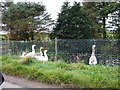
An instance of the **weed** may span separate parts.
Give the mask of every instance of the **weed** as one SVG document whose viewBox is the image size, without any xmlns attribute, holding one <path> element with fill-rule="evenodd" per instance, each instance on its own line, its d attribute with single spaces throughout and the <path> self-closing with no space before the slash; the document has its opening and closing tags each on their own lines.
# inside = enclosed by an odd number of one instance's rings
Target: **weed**
<svg viewBox="0 0 120 90">
<path fill-rule="evenodd" d="M 22 64 L 27 64 L 32 63 L 33 59 L 32 57 L 28 56 L 26 57 L 24 57 L 19 60 L 19 63 Z"/>
</svg>

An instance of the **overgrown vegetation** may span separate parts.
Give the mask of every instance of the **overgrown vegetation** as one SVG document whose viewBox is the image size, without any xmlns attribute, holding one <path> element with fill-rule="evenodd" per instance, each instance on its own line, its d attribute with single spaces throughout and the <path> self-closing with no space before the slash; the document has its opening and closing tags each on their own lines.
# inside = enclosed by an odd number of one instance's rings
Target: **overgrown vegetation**
<svg viewBox="0 0 120 90">
<path fill-rule="evenodd" d="M 86 65 L 83 63 L 69 63 L 69 64 L 65 62 L 59 61 L 61 60 L 57 61 L 51 62 L 53 61 L 44 62 L 38 61 L 34 59 L 29 57 L 23 59 L 25 60 L 22 60 L 27 62 L 27 64 L 21 64 L 18 62 L 22 59 L 19 57 L 14 55 L 12 56 L 5 55 L 1 57 L 0 58 L 0 62 L 2 62 L 2 69 L 5 74 L 17 76 L 26 78 L 32 80 L 38 80 L 36 81 L 44 82 L 52 84 L 61 85 L 64 87 L 68 87 L 85 88 L 119 88 L 119 84 L 120 84 L 118 81 L 119 80 L 118 71 L 118 66 L 111 66 L 113 67 L 108 66 L 92 65 L 94 66 Z"/>
<path fill-rule="evenodd" d="M 32 57 L 28 56 L 29 57 L 24 57 L 19 60 L 18 62 L 21 64 L 27 64 L 32 63 L 33 59 Z"/>
</svg>

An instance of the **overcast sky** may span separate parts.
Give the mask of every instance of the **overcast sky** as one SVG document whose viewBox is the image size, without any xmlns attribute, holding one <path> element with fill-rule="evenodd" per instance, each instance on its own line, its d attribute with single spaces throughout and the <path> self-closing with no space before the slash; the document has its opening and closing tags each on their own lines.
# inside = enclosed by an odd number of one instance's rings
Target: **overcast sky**
<svg viewBox="0 0 120 90">
<path fill-rule="evenodd" d="M 49 14 L 51 14 L 52 19 L 55 20 L 57 18 L 58 12 L 60 12 L 61 7 L 63 4 L 63 2 L 68 1 L 69 1 L 71 5 L 75 2 L 73 1 L 79 2 L 82 0 L 12 0 L 15 2 L 13 3 L 21 2 L 25 2 L 23 1 L 28 2 L 42 2 L 43 4 L 44 5 L 45 5 L 47 10 Z"/>
</svg>

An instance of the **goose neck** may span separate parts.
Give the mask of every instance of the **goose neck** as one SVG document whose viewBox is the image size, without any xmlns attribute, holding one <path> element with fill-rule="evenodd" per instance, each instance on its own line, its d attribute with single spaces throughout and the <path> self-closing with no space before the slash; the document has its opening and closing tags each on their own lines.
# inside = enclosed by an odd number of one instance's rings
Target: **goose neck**
<svg viewBox="0 0 120 90">
<path fill-rule="evenodd" d="M 44 51 L 44 56 L 47 57 L 47 53 L 48 52 Z"/>
<path fill-rule="evenodd" d="M 36 53 L 35 52 L 34 46 L 32 46 L 32 47 L 32 52 Z"/>
<path fill-rule="evenodd" d="M 40 50 L 40 54 L 42 57 L 43 54 L 41 48 Z"/>
<path fill-rule="evenodd" d="M 92 56 L 95 56 L 95 48 L 92 48 Z"/>
</svg>

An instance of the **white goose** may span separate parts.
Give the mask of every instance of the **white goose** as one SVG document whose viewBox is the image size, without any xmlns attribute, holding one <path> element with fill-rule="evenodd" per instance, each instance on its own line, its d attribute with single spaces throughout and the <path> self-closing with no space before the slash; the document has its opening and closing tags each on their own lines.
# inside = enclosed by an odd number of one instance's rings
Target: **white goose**
<svg viewBox="0 0 120 90">
<path fill-rule="evenodd" d="M 34 56 L 35 59 L 41 61 L 48 61 L 47 51 L 49 50 L 44 50 L 44 56 L 39 55 L 41 56 Z"/>
<path fill-rule="evenodd" d="M 40 47 L 40 53 L 37 53 L 34 55 L 39 56 L 43 56 L 43 55 L 42 51 L 43 47 Z"/>
<path fill-rule="evenodd" d="M 96 65 L 97 63 L 97 58 L 95 56 L 95 45 L 93 45 L 92 48 L 92 53 L 90 58 L 89 59 L 89 64 L 92 65 Z"/>
<path fill-rule="evenodd" d="M 35 54 L 35 49 L 34 49 L 36 45 L 32 45 L 32 52 L 27 53 L 25 56 L 29 56 L 33 57 Z"/>
</svg>

